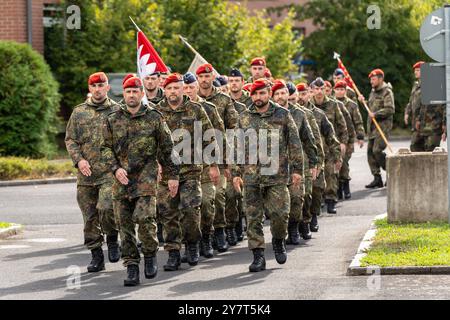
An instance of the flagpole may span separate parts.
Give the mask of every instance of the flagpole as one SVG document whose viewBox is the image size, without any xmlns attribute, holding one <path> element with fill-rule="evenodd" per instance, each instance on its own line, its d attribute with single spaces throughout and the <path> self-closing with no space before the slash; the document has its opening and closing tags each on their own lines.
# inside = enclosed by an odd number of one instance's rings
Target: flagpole
<svg viewBox="0 0 450 320">
<path fill-rule="evenodd" d="M 133 24 L 139 33 L 141 30 L 134 21 L 131 17 L 130 15 L 129 17 L 130 19 Z"/>
<path fill-rule="evenodd" d="M 379 125 L 375 118 L 371 118 L 376 127 L 376 128 L 379 132 L 382 138 L 386 144 L 390 152 L 393 153 L 393 150 L 380 126 Z M 361 94 L 347 69 L 347 73 L 354 88 L 358 97 L 362 95 Z M 340 55 L 335 52 L 334 54 L 334 58 L 345 67 L 341 59 L 340 60 Z M 368 106 L 365 100 L 364 99 L 363 104 L 365 108 L 368 113 L 372 113 Z"/>
</svg>

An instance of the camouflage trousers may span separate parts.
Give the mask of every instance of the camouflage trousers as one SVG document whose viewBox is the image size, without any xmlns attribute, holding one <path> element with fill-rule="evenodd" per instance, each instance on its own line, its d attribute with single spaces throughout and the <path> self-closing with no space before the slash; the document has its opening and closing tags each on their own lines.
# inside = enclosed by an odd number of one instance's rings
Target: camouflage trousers
<svg viewBox="0 0 450 320">
<path fill-rule="evenodd" d="M 276 239 L 282 239 L 286 238 L 287 234 L 288 219 L 290 208 L 290 197 L 287 185 L 278 185 L 261 187 L 257 185 L 246 185 L 244 191 L 244 206 L 247 218 L 247 227 L 248 245 L 250 250 L 258 248 L 265 248 L 265 244 L 263 227 L 264 223 L 264 213 L 266 212 L 270 219 L 270 226 L 272 237 Z"/>
<path fill-rule="evenodd" d="M 94 186 L 81 185 L 77 185 L 77 201 L 83 216 L 84 224 L 84 243 L 87 247 L 90 250 L 101 247 L 104 240 L 104 234 L 112 236 L 116 236 L 118 233 L 118 229 L 113 209 L 112 198 L 112 183 L 106 183 Z"/>
<path fill-rule="evenodd" d="M 239 201 L 242 197 L 240 193 L 235 190 L 231 180 L 227 181 L 226 192 L 225 216 L 226 218 L 226 227 L 235 227 L 240 218 Z"/>
<path fill-rule="evenodd" d="M 157 204 L 162 225 L 163 225 L 163 235 L 165 242 L 164 248 L 166 251 L 175 250 L 180 250 L 182 242 L 195 242 L 200 240 L 201 236 L 201 232 L 200 228 L 201 218 L 202 191 L 200 180 L 187 180 L 180 182 L 177 194 L 174 198 L 170 197 L 168 186 L 165 184 L 160 184 L 158 190 L 158 200 Z"/>
<path fill-rule="evenodd" d="M 158 246 L 156 216 L 156 198 L 153 196 L 144 196 L 131 199 L 114 199 L 114 210 L 120 225 L 121 242 L 123 263 L 125 267 L 134 264 L 139 264 L 140 260 L 140 254 L 137 246 L 136 233 L 136 223 L 138 226 L 138 233 L 139 239 L 142 243 L 142 251 L 145 256 L 154 256 L 158 250 Z"/>
<path fill-rule="evenodd" d="M 387 146 L 383 139 L 381 137 L 377 137 L 373 139 L 369 139 L 368 143 L 367 152 L 368 161 L 369 165 L 372 175 L 379 175 L 381 172 L 381 168 L 386 171 L 386 155 L 384 151 Z"/>
<path fill-rule="evenodd" d="M 442 133 L 440 133 L 432 135 L 421 135 L 418 131 L 414 131 L 412 135 L 410 150 L 413 152 L 432 152 L 435 148 L 440 146 Z"/>
<path fill-rule="evenodd" d="M 342 166 L 339 173 L 339 181 L 346 181 L 351 180 L 350 176 L 349 172 L 350 174 L 349 162 L 354 151 L 354 144 L 347 144 L 346 149 L 346 151 L 343 158 Z"/>
<path fill-rule="evenodd" d="M 310 213 L 319 216 L 321 212 L 322 197 L 323 197 L 325 187 L 326 183 L 323 170 L 322 170 L 317 178 L 313 183 L 312 187 L 311 200 Z"/>
<path fill-rule="evenodd" d="M 299 223 L 298 222 L 302 221 L 302 217 L 303 215 L 302 213 L 304 201 L 304 195 L 305 191 L 304 187 L 304 183 L 302 182 L 299 186 L 295 186 L 292 184 L 289 185 L 288 188 L 290 196 L 290 202 L 289 221 L 295 222 Z"/>
<path fill-rule="evenodd" d="M 222 228 L 226 228 L 226 218 L 225 214 L 226 200 L 226 195 L 227 181 L 223 174 L 220 177 L 220 181 L 218 186 L 216 186 L 215 205 L 214 229 Z"/>
<path fill-rule="evenodd" d="M 215 198 L 216 188 L 212 182 L 201 183 L 202 193 L 201 216 L 201 230 L 202 234 L 213 234 L 214 230 L 213 224 L 214 220 L 215 212 Z"/>
<path fill-rule="evenodd" d="M 309 175 L 305 175 L 304 186 L 303 206 L 302 207 L 302 222 L 307 223 L 311 222 L 312 215 L 311 214 L 312 195 L 313 185 L 312 177 Z"/>
<path fill-rule="evenodd" d="M 338 174 L 335 170 L 335 163 L 332 161 L 325 161 L 325 177 L 326 183 L 325 190 L 324 194 L 325 200 L 330 200 L 337 201 L 338 178 Z"/>
</svg>

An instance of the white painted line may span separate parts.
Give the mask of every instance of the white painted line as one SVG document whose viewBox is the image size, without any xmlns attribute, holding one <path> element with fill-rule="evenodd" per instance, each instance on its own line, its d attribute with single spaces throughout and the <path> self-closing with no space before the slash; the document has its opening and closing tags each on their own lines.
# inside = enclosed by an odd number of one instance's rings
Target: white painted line
<svg viewBox="0 0 450 320">
<path fill-rule="evenodd" d="M 27 242 L 42 243 L 54 243 L 63 242 L 67 240 L 63 238 L 37 238 L 35 239 L 28 239 L 22 240 Z"/>
<path fill-rule="evenodd" d="M 3 249 L 21 249 L 30 248 L 30 246 L 26 245 L 0 245 L 0 250 Z"/>
</svg>

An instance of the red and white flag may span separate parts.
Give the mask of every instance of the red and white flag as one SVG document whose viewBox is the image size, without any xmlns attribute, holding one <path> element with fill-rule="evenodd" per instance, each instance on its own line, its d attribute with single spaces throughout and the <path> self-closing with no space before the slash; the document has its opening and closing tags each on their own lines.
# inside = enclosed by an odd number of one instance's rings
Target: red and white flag
<svg viewBox="0 0 450 320">
<path fill-rule="evenodd" d="M 156 72 L 168 72 L 168 69 L 145 35 L 142 31 L 138 29 L 137 38 L 137 60 L 138 76 L 142 79 L 148 75 L 152 74 Z"/>
<path fill-rule="evenodd" d="M 340 58 L 340 55 L 335 52 L 334 53 L 334 59 L 337 59 L 338 63 L 338 68 L 342 69 L 344 73 L 344 79 L 346 82 L 348 87 L 352 88 L 352 89 L 354 88 L 354 84 L 352 79 L 348 71 Z"/>
</svg>

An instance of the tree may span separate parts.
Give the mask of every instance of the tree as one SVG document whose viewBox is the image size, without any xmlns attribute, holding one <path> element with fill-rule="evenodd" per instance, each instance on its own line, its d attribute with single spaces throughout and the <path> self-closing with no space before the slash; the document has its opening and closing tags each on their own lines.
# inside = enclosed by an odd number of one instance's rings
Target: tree
<svg viewBox="0 0 450 320">
<path fill-rule="evenodd" d="M 2 70 L 2 80 L 0 84 L 0 155 L 39 157 L 50 154 L 55 151 L 54 140 L 59 122 L 57 116 L 59 105 L 58 83 L 54 79 L 48 66 L 41 55 L 35 51 L 27 44 L 21 44 L 10 41 L 0 41 L 0 70 Z"/>
</svg>

